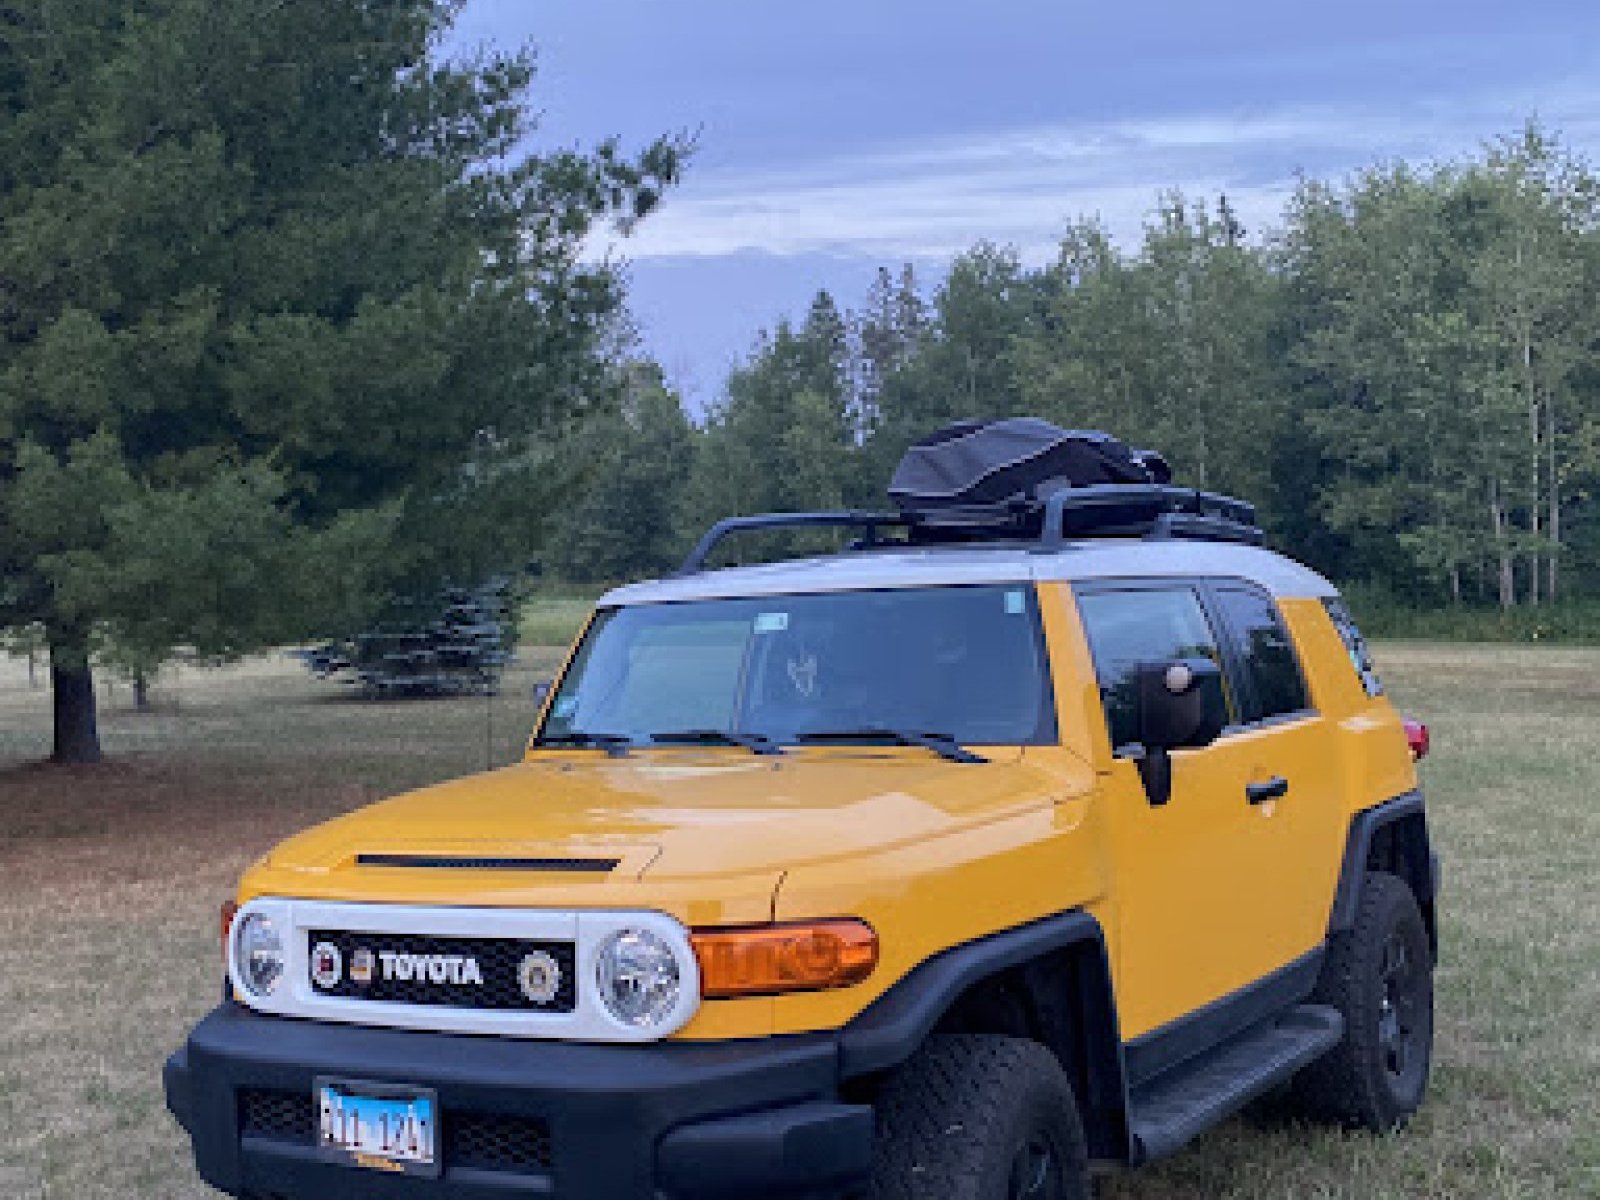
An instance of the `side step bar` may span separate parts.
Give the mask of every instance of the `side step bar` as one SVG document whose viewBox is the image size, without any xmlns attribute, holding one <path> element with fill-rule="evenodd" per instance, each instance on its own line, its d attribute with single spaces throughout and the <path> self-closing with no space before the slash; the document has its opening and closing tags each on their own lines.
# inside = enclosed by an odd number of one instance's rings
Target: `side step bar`
<svg viewBox="0 0 1600 1200">
<path fill-rule="evenodd" d="M 1327 1006 L 1301 1005 L 1252 1027 L 1137 1089 L 1131 1098 L 1130 1129 L 1134 1139 L 1135 1163 L 1147 1162 L 1170 1153 L 1282 1082 L 1335 1046 L 1343 1036 L 1343 1019 L 1336 1009 Z"/>
</svg>

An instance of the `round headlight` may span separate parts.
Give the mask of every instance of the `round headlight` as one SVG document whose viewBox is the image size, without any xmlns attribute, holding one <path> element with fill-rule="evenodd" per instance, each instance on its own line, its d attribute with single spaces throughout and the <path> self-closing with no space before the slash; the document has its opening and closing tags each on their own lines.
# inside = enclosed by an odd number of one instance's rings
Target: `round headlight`
<svg viewBox="0 0 1600 1200">
<path fill-rule="evenodd" d="M 243 917 L 239 925 L 235 942 L 235 978 L 246 990 L 259 997 L 265 997 L 274 991 L 283 975 L 285 966 L 283 941 L 275 924 L 270 918 L 258 912 L 252 912 Z"/>
<path fill-rule="evenodd" d="M 623 929 L 608 936 L 599 949 L 596 971 L 599 993 L 606 1008 L 615 1019 L 625 1025 L 637 1028 L 648 1028 L 664 1023 L 677 1007 L 681 987 L 680 968 L 676 955 L 665 941 L 647 930 Z"/>
</svg>

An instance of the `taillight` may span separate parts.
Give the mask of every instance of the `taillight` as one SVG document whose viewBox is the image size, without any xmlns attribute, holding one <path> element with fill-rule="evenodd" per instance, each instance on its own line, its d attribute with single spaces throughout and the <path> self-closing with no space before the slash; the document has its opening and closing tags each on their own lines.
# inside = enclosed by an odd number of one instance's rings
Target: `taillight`
<svg viewBox="0 0 1600 1200">
<path fill-rule="evenodd" d="M 1426 724 L 1413 720 L 1407 719 L 1402 722 L 1413 760 L 1420 760 L 1428 754 L 1430 747 L 1430 733 Z"/>
<path fill-rule="evenodd" d="M 238 910 L 238 906 L 236 902 L 230 899 L 222 904 L 220 914 L 221 949 L 225 970 L 228 966 L 229 954 L 229 939 L 232 925 Z"/>
<path fill-rule="evenodd" d="M 693 931 L 691 941 L 701 971 L 703 996 L 710 999 L 836 988 L 859 983 L 870 975 L 877 962 L 878 944 L 876 933 L 862 921 L 843 919 L 793 924 Z"/>
</svg>

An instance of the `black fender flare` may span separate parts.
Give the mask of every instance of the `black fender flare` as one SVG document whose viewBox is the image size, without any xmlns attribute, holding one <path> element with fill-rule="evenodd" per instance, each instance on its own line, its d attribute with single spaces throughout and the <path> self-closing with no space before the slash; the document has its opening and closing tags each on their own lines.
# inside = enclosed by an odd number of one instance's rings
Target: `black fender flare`
<svg viewBox="0 0 1600 1200">
<path fill-rule="evenodd" d="M 1354 924 L 1367 871 L 1376 866 L 1399 875 L 1411 888 L 1422 912 L 1435 958 L 1438 952 L 1436 902 L 1441 883 L 1441 870 L 1438 857 L 1432 850 L 1422 790 L 1414 789 L 1356 814 L 1351 820 L 1339 880 L 1328 923 L 1329 936 L 1351 929 Z"/>
<path fill-rule="evenodd" d="M 1071 972 L 1071 993 L 1067 999 L 1079 1023 L 1086 1094 L 1080 1097 L 1092 1150 L 1124 1162 L 1128 1153 L 1128 1082 L 1114 988 L 1104 936 L 1098 920 L 1082 910 L 1069 910 L 952 947 L 922 962 L 839 1031 L 840 1077 L 846 1081 L 889 1071 L 910 1059 L 968 990 L 1003 973 L 1045 960 L 1066 950 L 1081 966 Z"/>
</svg>

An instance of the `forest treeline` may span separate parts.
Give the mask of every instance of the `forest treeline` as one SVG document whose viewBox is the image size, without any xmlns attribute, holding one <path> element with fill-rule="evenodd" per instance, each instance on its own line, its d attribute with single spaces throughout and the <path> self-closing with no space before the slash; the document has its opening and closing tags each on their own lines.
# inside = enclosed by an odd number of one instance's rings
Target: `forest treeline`
<svg viewBox="0 0 1600 1200">
<path fill-rule="evenodd" d="M 1600 574 L 1600 254 L 1600 177 L 1549 133 L 1533 126 L 1461 163 L 1375 166 L 1340 182 L 1301 181 L 1274 228 L 1246 231 L 1227 200 L 1164 195 L 1137 246 L 1121 246 L 1093 219 L 1068 225 L 1054 262 L 1030 269 L 1010 249 L 982 243 L 959 257 L 931 290 L 908 267 L 882 271 L 854 308 L 820 292 L 803 317 L 764 331 L 709 410 L 694 420 L 651 363 L 630 363 L 622 411 L 578 433 L 589 486 L 557 519 L 546 562 L 566 579 L 613 580 L 670 570 L 705 525 L 728 513 L 882 504 L 887 479 L 906 444 L 943 423 L 964 417 L 1034 414 L 1070 427 L 1100 428 L 1167 454 L 1179 481 L 1255 500 L 1272 542 L 1346 583 L 1372 585 L 1410 605 L 1536 606 L 1596 592 Z"/>
</svg>

